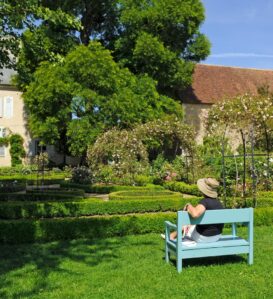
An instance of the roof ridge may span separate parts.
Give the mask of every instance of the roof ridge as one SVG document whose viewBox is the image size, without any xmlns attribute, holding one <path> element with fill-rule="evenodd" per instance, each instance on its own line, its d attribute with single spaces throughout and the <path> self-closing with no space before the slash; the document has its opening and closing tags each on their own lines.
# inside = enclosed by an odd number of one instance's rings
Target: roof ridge
<svg viewBox="0 0 273 299">
<path fill-rule="evenodd" d="M 229 68 L 240 69 L 247 70 L 264 71 L 273 72 L 273 69 L 260 69 L 247 67 L 246 69 L 246 67 L 232 66 L 217 65 L 204 63 L 197 63 L 197 65 L 208 66 L 212 67 L 225 68 Z"/>
</svg>

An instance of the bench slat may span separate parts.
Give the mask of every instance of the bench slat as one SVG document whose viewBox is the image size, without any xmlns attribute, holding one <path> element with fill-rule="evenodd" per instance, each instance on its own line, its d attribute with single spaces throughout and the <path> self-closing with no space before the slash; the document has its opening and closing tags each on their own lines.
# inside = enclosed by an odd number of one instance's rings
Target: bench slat
<svg viewBox="0 0 273 299">
<path fill-rule="evenodd" d="M 187 250 L 183 251 L 182 255 L 183 255 L 182 259 L 193 258 L 203 257 L 220 256 L 238 254 L 249 253 L 250 249 L 249 250 L 249 246 L 233 246 L 231 247 L 222 247 L 221 249 L 217 248 L 206 248 L 195 250 Z"/>
<path fill-rule="evenodd" d="M 208 210 L 202 215 L 198 218 L 194 219 L 189 216 L 188 212 L 180 211 L 178 213 L 178 218 L 180 218 L 181 216 L 182 221 L 182 225 L 197 224 L 203 224 L 224 223 L 249 222 L 251 218 L 250 212 L 249 210 L 251 209 L 224 209 L 220 210 Z"/>
</svg>

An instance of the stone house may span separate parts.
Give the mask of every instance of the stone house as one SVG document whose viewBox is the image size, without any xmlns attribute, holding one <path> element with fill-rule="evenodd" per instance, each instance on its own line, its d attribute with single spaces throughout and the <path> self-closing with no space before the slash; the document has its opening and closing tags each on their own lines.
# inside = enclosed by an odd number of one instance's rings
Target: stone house
<svg viewBox="0 0 273 299">
<path fill-rule="evenodd" d="M 185 112 L 185 121 L 189 124 L 193 126 L 196 132 L 196 142 L 201 143 L 206 133 L 205 132 L 204 120 L 211 106 L 220 100 L 227 98 L 245 94 L 247 93 L 255 95 L 257 94 L 257 88 L 264 86 L 269 86 L 269 91 L 273 92 L 273 70 L 265 70 L 245 68 L 220 66 L 201 64 L 197 64 L 193 76 L 193 81 L 192 86 L 179 95 Z M 233 148 L 237 148 L 235 144 Z"/>
<path fill-rule="evenodd" d="M 257 94 L 257 88 L 266 85 L 273 91 L 273 70 L 264 70 L 217 66 L 201 64 L 197 64 L 194 73 L 192 86 L 180 94 L 181 101 L 185 111 L 185 121 L 196 129 L 196 139 L 199 144 L 205 135 L 204 119 L 212 105 L 218 101 L 226 97 L 230 97 L 248 93 Z M 49 155 L 50 160 L 58 164 L 63 162 L 63 155 L 59 154 L 54 150 L 54 146 L 39 147 L 39 140 L 33 139 L 27 129 L 27 124 L 21 92 L 15 89 L 10 83 L 10 77 L 14 72 L 7 70 L 3 70 L 4 76 L 0 77 L 0 138 L 9 132 L 20 134 L 24 139 L 24 145 L 27 155 L 27 159 L 32 157 L 42 151 L 47 151 Z M 0 166 L 10 166 L 11 160 L 8 147 L 4 146 L 0 146 Z M 66 157 L 67 164 L 77 164 L 78 160 L 71 157 Z"/>
<path fill-rule="evenodd" d="M 0 78 L 0 137 L 4 137 L 11 133 L 18 134 L 24 138 L 24 146 L 26 153 L 25 163 L 27 163 L 36 155 L 43 151 L 48 153 L 50 160 L 57 164 L 61 164 L 64 160 L 64 156 L 56 152 L 53 145 L 49 145 L 41 147 L 39 144 L 39 140 L 32 138 L 30 133 L 27 128 L 27 121 L 21 92 L 11 85 L 11 76 L 15 74 L 15 72 L 11 70 L 6 69 L 0 70 L 3 74 Z M 9 150 L 9 146 L 0 145 L 0 167 L 5 166 L 11 166 L 11 158 Z M 75 165 L 79 163 L 79 159 L 69 157 L 65 157 L 68 164 Z"/>
</svg>

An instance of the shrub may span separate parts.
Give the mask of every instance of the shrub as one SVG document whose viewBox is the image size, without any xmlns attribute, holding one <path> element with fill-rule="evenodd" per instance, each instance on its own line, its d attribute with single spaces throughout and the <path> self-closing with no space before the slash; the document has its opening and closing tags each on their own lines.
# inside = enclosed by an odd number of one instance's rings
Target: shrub
<svg viewBox="0 0 273 299">
<path fill-rule="evenodd" d="M 24 202 L 2 203 L 0 206 L 0 218 L 5 219 L 36 218 L 71 217 L 87 216 L 106 215 L 140 213 L 174 211 L 181 210 L 189 200 L 182 198 L 174 198 L 170 199 L 164 198 L 141 200 L 143 199 L 127 200 L 103 201 L 97 198 L 89 198 L 81 201 L 69 201 L 47 202 Z M 195 199 L 191 203 L 195 204 L 199 201 Z"/>
<path fill-rule="evenodd" d="M 148 184 L 152 184 L 154 180 L 154 177 L 150 176 L 144 175 L 139 174 L 139 175 L 134 176 L 134 181 L 135 185 L 140 186 L 146 186 Z"/>
<path fill-rule="evenodd" d="M 25 192 L 28 194 L 33 194 L 40 195 L 38 194 L 56 195 L 70 195 L 75 196 L 73 195 L 84 197 L 85 193 L 84 190 L 80 189 L 66 189 L 62 188 L 60 189 L 46 189 L 42 190 L 38 189 L 28 190 Z"/>
<path fill-rule="evenodd" d="M 92 177 L 91 170 L 88 168 L 84 166 L 79 166 L 72 169 L 72 181 L 73 183 L 82 184 L 86 184 L 91 183 Z"/>
<path fill-rule="evenodd" d="M 164 190 L 165 191 L 159 191 L 155 190 L 153 191 L 149 190 L 145 190 L 139 191 L 133 190 L 135 191 L 124 191 L 114 192 L 109 194 L 109 199 L 112 200 L 121 200 L 125 199 L 136 200 L 146 200 L 155 199 L 153 200 L 161 199 L 182 198 L 182 194 L 177 192 L 168 191 Z"/>
<path fill-rule="evenodd" d="M 187 194 L 189 194 L 197 196 L 202 196 L 202 194 L 199 190 L 197 186 L 198 185 L 190 185 L 183 182 L 165 182 L 164 185 L 165 188 L 170 190 Z"/>
<path fill-rule="evenodd" d="M 46 192 L 44 193 L 40 192 L 42 193 L 25 194 L 11 193 L 0 193 L 0 202 L 3 201 L 49 201 L 58 200 L 62 201 L 66 200 L 73 200 L 78 199 L 78 200 L 82 199 L 82 195 L 54 193 L 47 194 Z"/>
<path fill-rule="evenodd" d="M 113 236 L 120 236 L 132 234 L 141 234 L 153 232 L 162 232 L 164 229 L 164 221 L 167 220 L 174 221 L 177 216 L 173 213 L 160 213 L 155 215 L 153 214 L 122 216 L 111 216 L 83 218 L 50 219 L 38 220 L 22 220 L 0 221 L 0 229 L 1 233 L 0 238 L 1 243 L 9 244 L 30 243 L 41 241 L 46 242 L 56 240 L 62 240 L 80 238 L 101 238 Z"/>
<path fill-rule="evenodd" d="M 113 182 L 112 179 L 119 178 L 121 182 L 125 177 L 130 178 L 132 184 L 134 175 L 143 173 L 143 172 L 148 165 L 147 151 L 143 144 L 133 131 L 113 129 L 106 132 L 97 139 L 94 145 L 90 146 L 88 150 L 88 163 L 94 174 L 95 178 L 99 176 L 102 180 L 104 176 L 107 180 L 106 183 Z"/>
<path fill-rule="evenodd" d="M 31 243 L 39 241 L 47 242 L 50 241 L 70 239 L 81 238 L 87 238 L 91 239 L 100 237 L 101 238 L 113 236 L 119 236 L 132 234 L 159 233 L 164 231 L 164 221 L 168 220 L 174 222 L 176 221 L 176 213 L 171 212 L 167 213 L 145 214 L 121 216 L 102 216 L 56 219 L 30 220 L 0 220 L 0 242 L 3 243 L 8 244 Z M 273 225 L 273 208 L 260 209 L 254 209 L 255 225 Z"/>
<path fill-rule="evenodd" d="M 153 189 L 160 190 L 164 190 L 163 186 L 150 184 L 146 186 L 132 186 L 114 185 L 96 184 L 90 185 L 92 184 L 86 185 L 76 184 L 68 182 L 64 182 L 60 184 L 62 185 L 61 186 L 69 188 L 79 188 L 85 190 L 85 192 L 90 193 L 108 194 L 112 192 L 115 192 L 125 190 L 155 190 Z"/>
<path fill-rule="evenodd" d="M 21 165 L 22 163 L 22 158 L 24 158 L 26 154 L 25 151 L 23 144 L 24 140 L 19 134 L 12 134 L 9 138 L 10 144 L 10 148 L 11 162 L 12 166 Z"/>
<path fill-rule="evenodd" d="M 19 183 L 16 181 L 0 181 L 0 193 L 2 193 L 17 192 L 25 190 L 25 185 L 21 183 L 17 184 Z"/>
</svg>

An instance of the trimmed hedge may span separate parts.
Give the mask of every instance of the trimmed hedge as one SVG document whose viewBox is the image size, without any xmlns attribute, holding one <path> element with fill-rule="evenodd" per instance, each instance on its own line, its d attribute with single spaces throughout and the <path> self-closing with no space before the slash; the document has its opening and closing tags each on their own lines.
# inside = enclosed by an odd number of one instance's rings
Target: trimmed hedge
<svg viewBox="0 0 273 299">
<path fill-rule="evenodd" d="M 0 193 L 2 193 L 17 192 L 24 191 L 26 188 L 26 186 L 21 184 L 4 183 L 0 183 Z"/>
<path fill-rule="evenodd" d="M 148 191 L 124 191 L 114 192 L 109 194 L 109 200 L 143 200 L 141 201 L 150 200 L 166 199 L 178 198 L 182 198 L 183 196 L 181 193 L 164 190 L 162 191 L 152 191 L 146 190 Z"/>
<path fill-rule="evenodd" d="M 98 198 L 78 199 L 68 199 L 62 198 L 57 201 L 47 201 L 43 202 L 39 201 L 26 202 L 5 202 L 0 205 L 0 218 L 5 219 L 36 218 L 70 217 L 98 215 L 107 215 L 137 213 L 151 212 L 174 211 L 181 210 L 186 203 L 190 202 L 194 205 L 197 205 L 201 198 L 182 198 L 181 196 L 177 198 L 166 198 L 146 199 L 144 200 L 139 198 L 133 200 L 127 199 L 108 201 L 104 201 Z M 257 200 L 258 207 L 273 207 L 273 200 L 261 198 Z M 234 201 L 234 199 L 228 199 L 232 201 L 226 203 L 226 208 L 231 208 Z M 252 203 L 252 199 L 248 200 Z"/>
<path fill-rule="evenodd" d="M 101 238 L 113 236 L 120 236 L 132 234 L 141 234 L 153 232 L 162 232 L 164 228 L 164 221 L 166 220 L 175 221 L 176 213 L 160 213 L 156 214 L 147 214 L 124 216 L 103 216 L 75 218 L 54 219 L 34 220 L 20 220 L 0 221 L 0 242 L 3 243 L 8 244 L 31 243 L 39 241 L 49 241 L 82 238 Z"/>
<path fill-rule="evenodd" d="M 0 193 L 0 202 L 7 201 L 51 201 L 58 200 L 62 201 L 67 200 L 65 201 L 72 200 L 81 199 L 84 197 L 83 196 L 75 194 L 61 194 L 63 193 L 58 194 L 36 193 L 31 194 L 27 193 Z"/>
<path fill-rule="evenodd" d="M 142 234 L 154 232 L 157 233 L 164 231 L 164 221 L 168 220 L 174 222 L 176 221 L 176 213 L 158 213 L 154 214 L 143 214 L 123 216 L 101 216 L 74 218 L 54 219 L 32 220 L 4 220 L 0 221 L 0 243 L 10 244 L 29 243 L 40 241 L 44 242 L 58 240 L 82 238 L 101 238 L 115 236 L 120 236 L 132 234 Z M 254 221 L 255 225 L 273 225 L 273 208 L 269 208 L 263 209 L 262 208 L 254 210 Z"/>
<path fill-rule="evenodd" d="M 241 207 L 252 207 L 253 205 L 253 198 L 249 197 L 248 198 L 236 197 L 227 197 L 225 202 L 225 206 L 226 208 Z M 256 206 L 257 208 L 262 207 L 273 207 L 273 196 L 272 192 L 260 192 L 258 195 L 256 202 Z M 223 203 L 223 198 L 222 201 Z M 272 197 L 271 195 L 272 193 Z"/>
<path fill-rule="evenodd" d="M 0 218 L 5 219 L 37 218 L 69 217 L 100 215 L 110 215 L 121 214 L 138 213 L 153 212 L 174 211 L 181 210 L 188 201 L 183 198 L 168 199 L 148 200 L 125 200 L 105 201 L 95 198 L 76 202 L 35 202 L 13 203 L 4 203 L 0 205 Z M 197 204 L 199 199 L 195 199 L 195 203 L 193 200 L 193 204 Z"/>
<path fill-rule="evenodd" d="M 60 184 L 62 185 L 61 186 L 69 188 L 75 188 L 82 189 L 86 192 L 89 193 L 108 194 L 112 192 L 124 191 L 129 190 L 136 190 L 140 191 L 151 190 L 164 190 L 164 187 L 157 185 L 150 184 L 144 187 L 145 186 L 133 186 L 113 185 L 101 185 L 97 184 L 91 185 L 92 184 L 85 185 L 68 182 L 64 182 Z"/>
<path fill-rule="evenodd" d="M 40 189 L 28 190 L 25 192 L 28 194 L 48 194 L 52 195 L 59 194 L 66 195 L 70 195 L 74 196 L 75 195 L 84 197 L 85 193 L 84 190 L 80 189 L 65 189 L 61 188 L 63 189 L 52 189 L 38 190 Z"/>
<path fill-rule="evenodd" d="M 174 181 L 172 182 L 165 182 L 163 186 L 165 186 L 163 187 L 172 191 L 179 192 L 187 194 L 189 194 L 197 196 L 202 196 L 202 194 L 199 190 L 196 184 L 190 185 L 183 182 L 178 182 Z"/>
</svg>

